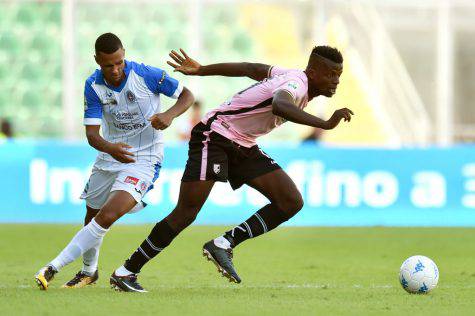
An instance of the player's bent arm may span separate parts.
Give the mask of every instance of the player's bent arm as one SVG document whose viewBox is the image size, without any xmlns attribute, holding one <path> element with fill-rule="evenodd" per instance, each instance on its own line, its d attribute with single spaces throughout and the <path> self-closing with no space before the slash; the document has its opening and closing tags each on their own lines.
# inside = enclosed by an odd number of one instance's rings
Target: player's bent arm
<svg viewBox="0 0 475 316">
<path fill-rule="evenodd" d="M 100 130 L 100 125 L 86 125 L 86 135 L 89 145 L 101 152 L 108 152 L 109 146 L 110 148 L 111 143 L 107 141 L 101 136 L 99 132 Z"/>
<path fill-rule="evenodd" d="M 230 77 L 248 77 L 256 81 L 260 81 L 268 77 L 268 73 L 271 66 L 266 64 L 242 62 L 243 63 L 222 63 L 200 66 L 197 74 L 201 76 L 205 76 L 218 75 Z"/>
<path fill-rule="evenodd" d="M 193 93 L 188 89 L 184 86 L 183 89 L 178 98 L 176 103 L 165 112 L 166 113 L 170 114 L 173 118 L 175 118 L 179 116 L 189 109 L 194 102 L 195 100 Z"/>
<path fill-rule="evenodd" d="M 302 110 L 295 105 L 293 98 L 290 93 L 284 90 L 280 90 L 275 93 L 273 99 L 272 106 L 272 110 L 273 114 L 295 123 L 311 126 L 324 129 L 331 129 L 333 128 L 328 122 L 310 114 Z"/>
<path fill-rule="evenodd" d="M 100 125 L 86 125 L 86 135 L 88 142 L 91 146 L 99 151 L 107 153 L 111 155 L 115 159 L 120 162 L 125 163 L 130 163 L 136 161 L 130 157 L 134 155 L 125 149 L 132 147 L 127 144 L 119 142 L 120 143 L 112 143 L 105 140 L 99 133 L 100 129 Z"/>
<path fill-rule="evenodd" d="M 178 98 L 176 103 L 166 111 L 162 113 L 158 113 L 153 115 L 148 119 L 151 123 L 152 127 L 158 130 L 163 130 L 169 127 L 174 119 L 183 113 L 192 105 L 194 101 L 194 97 L 191 91 L 184 87 Z"/>
</svg>

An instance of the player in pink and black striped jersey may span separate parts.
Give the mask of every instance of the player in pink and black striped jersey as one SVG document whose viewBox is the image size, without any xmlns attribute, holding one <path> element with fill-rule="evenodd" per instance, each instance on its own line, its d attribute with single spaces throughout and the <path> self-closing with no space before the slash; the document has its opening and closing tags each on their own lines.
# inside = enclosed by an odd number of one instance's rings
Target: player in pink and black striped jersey
<svg viewBox="0 0 475 316">
<path fill-rule="evenodd" d="M 191 58 L 182 49 L 180 53 L 173 51 L 169 55 L 175 62 L 167 62 L 177 71 L 187 75 L 209 76 L 216 75 L 235 77 L 246 76 L 258 82 L 237 93 L 228 101 L 206 114 L 202 121 L 193 128 L 189 147 L 189 156 L 182 180 L 178 203 L 175 209 L 164 219 L 157 223 L 150 234 L 141 245 L 121 267 L 115 271 L 111 278 L 116 283 L 127 282 L 128 278 L 136 279 L 136 275 L 145 263 L 162 251 L 178 234 L 193 222 L 212 189 L 215 181 L 229 181 L 234 190 L 245 184 L 251 186 L 268 198 L 270 203 L 259 210 L 248 219 L 223 235 L 208 242 L 203 247 L 203 255 L 215 263 L 219 271 L 231 281 L 238 283 L 242 281 L 236 272 L 232 262 L 232 249 L 245 240 L 256 237 L 273 229 L 294 216 L 303 207 L 303 201 L 300 193 L 291 179 L 274 160 L 262 151 L 256 143 L 256 139 L 287 121 L 328 130 L 336 127 L 342 119 L 349 122 L 354 112 L 346 108 L 336 110 L 329 120 L 324 120 L 303 111 L 308 102 L 318 96 L 332 97 L 336 91 L 343 68 L 343 57 L 337 49 L 327 46 L 317 46 L 312 50 L 306 70 L 284 69 L 276 66 L 254 63 L 225 63 L 203 66 Z M 133 291 L 132 288 L 124 286 L 128 290 Z"/>
</svg>

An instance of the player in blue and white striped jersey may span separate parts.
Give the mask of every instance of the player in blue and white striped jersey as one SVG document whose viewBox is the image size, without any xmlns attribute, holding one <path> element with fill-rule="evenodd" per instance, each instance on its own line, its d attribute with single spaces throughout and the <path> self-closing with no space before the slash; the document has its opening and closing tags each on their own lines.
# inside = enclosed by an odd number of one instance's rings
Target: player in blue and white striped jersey
<svg viewBox="0 0 475 316">
<path fill-rule="evenodd" d="M 97 270 L 99 251 L 104 235 L 115 221 L 128 212 L 134 212 L 143 207 L 142 198 L 152 187 L 159 174 L 163 157 L 162 130 L 168 127 L 175 118 L 187 110 L 194 101 L 192 93 L 161 69 L 125 60 L 125 51 L 119 38 L 110 32 L 99 36 L 95 44 L 95 60 L 100 67 L 86 81 L 84 95 L 84 123 L 89 144 L 99 151 L 89 180 L 81 197 L 86 200 L 87 213 L 84 226 L 58 256 L 36 274 L 35 279 L 41 289 L 47 289 L 49 282 L 60 269 L 82 255 L 84 264 L 83 269 L 64 287 L 81 287 L 95 282 L 99 276 Z M 162 94 L 168 97 L 178 99 L 176 103 L 166 111 L 162 112 L 160 98 Z"/>
</svg>

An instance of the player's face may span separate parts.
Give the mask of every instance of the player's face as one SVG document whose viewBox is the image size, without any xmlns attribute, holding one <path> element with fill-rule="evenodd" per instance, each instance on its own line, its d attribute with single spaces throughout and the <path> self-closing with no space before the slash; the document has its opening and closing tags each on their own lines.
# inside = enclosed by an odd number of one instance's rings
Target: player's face
<svg viewBox="0 0 475 316">
<path fill-rule="evenodd" d="M 97 63 L 100 67 L 105 79 L 108 83 L 118 87 L 125 76 L 124 74 L 125 60 L 124 62 L 125 55 L 125 51 L 123 48 L 119 48 L 116 52 L 110 54 L 106 54 L 100 51 L 95 57 Z"/>
<path fill-rule="evenodd" d="M 336 92 L 339 83 L 339 79 L 342 73 L 343 69 L 343 65 L 339 63 L 336 63 L 326 59 L 321 61 L 316 68 L 309 71 L 309 82 L 318 93 L 319 95 L 323 95 L 327 97 L 332 97 Z"/>
</svg>

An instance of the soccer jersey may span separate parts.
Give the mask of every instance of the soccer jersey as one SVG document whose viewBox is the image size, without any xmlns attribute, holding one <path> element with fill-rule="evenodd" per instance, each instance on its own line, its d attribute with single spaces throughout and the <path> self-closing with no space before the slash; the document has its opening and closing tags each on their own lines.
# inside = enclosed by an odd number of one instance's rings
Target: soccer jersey
<svg viewBox="0 0 475 316">
<path fill-rule="evenodd" d="M 161 69 L 125 60 L 125 78 L 118 87 L 107 84 L 101 71 L 97 69 L 85 82 L 84 103 L 84 125 L 101 125 L 103 138 L 111 143 L 124 142 L 131 146 L 128 150 L 134 154 L 134 158 L 137 162 L 146 161 L 153 163 L 161 162 L 163 158 L 163 148 L 162 131 L 154 129 L 148 120 L 152 115 L 161 111 L 160 93 L 172 98 L 178 98 L 183 88 L 178 81 L 170 77 Z M 97 159 L 116 162 L 109 154 L 100 152 Z"/>
<path fill-rule="evenodd" d="M 234 95 L 230 101 L 224 103 L 219 107 L 207 113 L 202 120 L 210 129 L 245 147 L 251 147 L 256 145 L 256 138 L 266 134 L 283 123 L 284 119 L 272 113 L 272 103 L 273 95 L 278 91 L 283 90 L 290 94 L 299 108 L 303 109 L 308 104 L 308 80 L 305 73 L 300 70 L 292 70 L 275 67 L 271 67 L 267 78 Z"/>
</svg>

